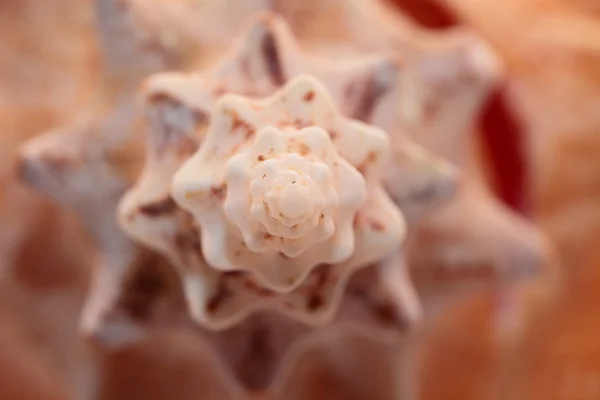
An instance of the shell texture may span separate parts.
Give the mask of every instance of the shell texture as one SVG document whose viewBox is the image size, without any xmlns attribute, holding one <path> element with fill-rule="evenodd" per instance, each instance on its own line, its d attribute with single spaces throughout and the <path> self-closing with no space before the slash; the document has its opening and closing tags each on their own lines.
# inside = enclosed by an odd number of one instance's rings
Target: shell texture
<svg viewBox="0 0 600 400">
<path fill-rule="evenodd" d="M 210 265 L 221 270 L 253 270 L 267 287 L 289 293 L 318 264 L 338 264 L 356 256 L 359 261 L 349 261 L 350 265 L 373 261 L 398 249 L 404 235 L 404 225 L 402 218 L 389 199 L 382 197 L 368 198 L 383 191 L 375 185 L 386 164 L 388 141 L 385 132 L 340 117 L 319 82 L 307 76 L 298 76 L 272 98 L 258 102 L 234 96 L 222 97 L 215 106 L 211 125 L 198 152 L 180 168 L 173 180 L 173 197 L 178 204 L 191 212 L 202 227 L 202 251 Z M 358 232 L 355 221 L 358 212 L 373 225 L 390 225 L 368 232 Z M 361 240 L 383 249 L 382 253 L 369 246 L 362 248 Z M 374 220 L 373 209 L 382 214 L 383 220 Z M 335 139 L 331 139 L 329 132 L 334 132 Z"/>
<path fill-rule="evenodd" d="M 308 322 L 321 323 L 330 318 L 340 290 L 335 284 L 346 267 L 333 265 L 331 260 L 318 260 L 313 266 L 320 264 L 313 273 L 321 275 L 319 289 L 315 290 L 313 279 L 305 279 L 311 265 L 304 260 L 299 262 L 301 275 L 293 271 L 293 260 L 277 251 L 267 255 L 272 262 L 266 263 L 280 282 L 269 287 L 256 275 L 231 270 L 231 261 L 226 260 L 219 273 L 209 266 L 202 254 L 205 248 L 200 238 L 202 222 L 180 205 L 195 203 L 188 193 L 171 193 L 172 182 L 176 175 L 194 183 L 199 176 L 194 168 L 210 167 L 205 176 L 211 180 L 219 179 L 224 162 L 229 150 L 250 151 L 244 143 L 254 139 L 260 132 L 250 116 L 258 106 L 242 107 L 243 99 L 229 96 L 232 106 L 214 105 L 221 93 L 239 88 L 235 93 L 273 93 L 273 74 L 289 76 L 302 64 L 317 77 L 323 76 L 323 81 L 342 105 L 347 103 L 345 93 L 364 77 L 381 70 L 387 72 L 394 64 L 386 58 L 370 57 L 360 60 L 352 59 L 335 67 L 331 64 L 306 61 L 282 19 L 272 14 L 260 14 L 251 20 L 242 31 L 240 38 L 215 66 L 205 73 L 183 74 L 168 73 L 154 75 L 145 82 L 145 95 L 149 118 L 149 132 L 145 167 L 138 182 L 127 194 L 121 203 L 119 212 L 121 225 L 128 234 L 167 256 L 184 276 L 186 294 L 193 316 L 204 324 L 218 328 L 237 322 L 253 308 L 270 304 Z M 382 189 L 373 186 L 384 169 L 398 171 L 399 175 L 409 167 L 449 186 L 455 179 L 452 169 L 407 139 L 395 148 L 404 155 L 396 161 L 385 164 L 386 140 L 382 132 L 374 130 L 380 144 L 371 151 L 363 145 L 360 153 L 351 157 L 354 168 L 347 168 L 351 180 L 359 169 L 366 173 L 368 183 L 358 182 L 376 196 L 367 196 L 363 208 L 371 210 L 346 223 L 364 232 L 369 225 L 386 232 L 386 220 L 392 221 L 389 225 L 403 226 L 402 218 L 392 211 L 391 203 Z M 321 85 L 309 79 L 303 85 L 312 85 L 300 94 L 302 84 L 296 84 L 286 97 L 296 96 L 296 112 L 272 106 L 272 114 L 286 114 L 272 121 L 284 129 L 295 129 L 313 124 L 301 118 L 320 115 L 327 133 L 310 131 L 320 140 L 333 142 L 344 155 L 358 152 L 356 144 L 366 140 L 345 139 L 341 127 L 325 115 L 332 106 Z M 218 207 L 217 212 L 204 212 L 205 219 L 227 222 L 224 207 L 227 195 L 236 201 L 244 199 L 242 195 L 231 195 L 231 186 L 208 181 L 206 205 Z M 206 130 L 212 108 L 216 119 L 211 122 L 214 131 L 228 125 L 236 131 L 234 135 L 218 135 Z M 237 257 L 235 266 L 240 269 L 239 257 L 266 257 L 261 253 L 254 253 L 243 249 L 229 249 L 229 257 Z M 415 178 L 405 173 L 408 188 L 402 188 L 408 197 L 420 187 L 410 180 Z M 365 265 L 373 261 L 355 256 L 347 262 L 357 265 Z M 267 154 L 256 154 L 251 162 L 267 162 Z M 309 154 L 311 146 L 297 145 L 297 152 Z M 259 239 L 276 235 L 263 227 Z M 235 243 L 242 243 L 239 229 L 233 226 L 228 229 L 240 237 Z M 273 51 L 265 53 L 264 42 L 273 43 Z M 211 157 L 211 162 L 195 161 L 193 157 Z M 447 194 L 441 191 L 432 203 L 441 201 Z M 382 235 L 377 241 L 381 249 L 385 247 Z M 360 92 L 356 90 L 350 102 L 355 102 Z M 211 227 L 206 234 L 218 233 L 218 229 Z M 308 257 L 317 257 L 314 250 L 308 250 Z M 287 282 L 295 274 L 296 285 Z M 273 296 L 278 292 L 287 292 L 286 296 Z M 256 87 L 250 87 L 248 82 L 257 82 Z M 286 268 L 282 271 L 277 266 L 284 264 Z M 352 126 L 365 126 L 355 121 Z M 439 168 L 431 168 L 437 161 Z"/>
</svg>

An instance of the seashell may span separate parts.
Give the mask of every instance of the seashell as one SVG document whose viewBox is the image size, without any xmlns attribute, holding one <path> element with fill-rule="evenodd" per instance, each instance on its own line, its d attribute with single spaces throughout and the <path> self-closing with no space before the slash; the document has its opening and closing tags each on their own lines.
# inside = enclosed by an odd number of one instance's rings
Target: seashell
<svg viewBox="0 0 600 400">
<path fill-rule="evenodd" d="M 199 150 L 177 171 L 173 181 L 173 198 L 182 207 L 190 212 L 202 228 L 202 249 L 207 262 L 213 267 L 222 271 L 241 270 L 253 271 L 264 286 L 277 291 L 288 292 L 297 287 L 314 266 L 325 263 L 335 264 L 349 261 L 348 270 L 356 263 L 372 262 L 398 248 L 404 235 L 402 217 L 385 197 L 373 195 L 383 190 L 375 185 L 386 164 L 387 137 L 384 132 L 347 120 L 340 116 L 319 82 L 304 75 L 295 78 L 272 97 L 258 102 L 231 96 L 222 97 L 216 104 L 210 127 Z M 381 229 L 361 231 L 356 221 L 358 212 L 366 220 L 373 220 L 372 209 L 378 209 Z M 329 130 L 338 133 L 334 141 L 329 137 Z M 215 193 L 215 188 L 224 188 L 225 193 Z"/>
<path fill-rule="evenodd" d="M 472 33 L 463 29 L 457 29 L 437 36 L 423 37 L 423 43 L 413 49 L 412 56 L 408 57 L 399 95 L 400 114 L 388 121 L 372 121 L 385 129 L 393 124 L 401 127 L 420 145 L 449 162 L 461 172 L 459 187 L 454 198 L 435 209 L 415 227 L 407 253 L 412 274 L 428 309 L 438 309 L 437 291 L 453 291 L 457 296 L 494 285 L 509 285 L 529 279 L 547 270 L 552 263 L 550 247 L 546 238 L 538 228 L 500 203 L 491 193 L 485 182 L 475 139 L 471 134 L 475 131 L 474 123 L 485 99 L 503 77 L 503 66 L 490 47 Z M 448 304 L 448 296 L 442 296 L 442 304 Z"/>
<path fill-rule="evenodd" d="M 281 365 L 290 377 L 300 354 L 322 343 L 335 344 L 338 334 L 366 331 L 367 341 L 379 341 L 390 332 L 392 347 L 397 345 L 398 334 L 421 320 L 421 309 L 400 253 L 392 254 L 403 240 L 404 223 L 392 200 L 406 213 L 411 228 L 427 217 L 439 242 L 417 234 L 417 243 L 435 245 L 436 265 L 470 265 L 467 257 L 455 257 L 457 232 L 466 254 L 476 253 L 487 265 L 507 267 L 517 258 L 517 271 L 533 271 L 539 266 L 543 251 L 514 223 L 502 224 L 503 211 L 477 184 L 469 183 L 478 166 L 461 145 L 491 82 L 498 78 L 495 69 L 472 54 L 473 40 L 458 39 L 459 52 L 432 50 L 431 60 L 453 66 L 458 59 L 458 73 L 452 68 L 433 68 L 420 50 L 442 38 L 396 22 L 394 15 L 384 16 L 378 3 L 364 0 L 316 5 L 308 23 L 290 10 L 290 25 L 303 34 L 297 44 L 282 19 L 267 13 L 253 18 L 228 52 L 221 52 L 237 30 L 224 23 L 222 31 L 213 30 L 229 1 L 211 3 L 215 12 L 190 13 L 189 2 L 98 1 L 96 5 L 128 7 L 99 9 L 104 42 L 123 41 L 107 54 L 116 92 L 83 126 L 44 135 L 26 144 L 20 156 L 21 177 L 76 212 L 97 240 L 102 256 L 98 261 L 105 277 L 97 279 L 82 319 L 83 329 L 109 347 L 140 341 L 154 327 L 189 325 L 171 264 L 182 277 L 185 299 L 194 320 L 202 325 L 198 341 L 206 340 L 235 373 L 235 331 L 251 350 L 249 329 L 255 324 L 272 331 L 280 324 L 301 327 L 281 344 L 272 365 Z M 345 159 L 357 185 L 347 185 L 357 204 L 347 205 L 348 214 L 361 210 L 352 220 L 353 244 L 349 261 L 319 265 L 324 252 L 311 254 L 313 243 L 303 242 L 313 262 L 291 271 L 295 280 L 289 282 L 257 262 L 240 271 L 234 270 L 217 246 L 208 246 L 215 254 L 205 260 L 202 242 L 219 231 L 207 229 L 196 203 L 187 203 L 179 183 L 196 184 L 195 159 L 220 155 L 209 147 L 221 106 L 234 102 L 239 115 L 253 124 L 254 133 L 247 138 L 248 124 L 241 124 L 226 143 L 239 162 L 229 164 L 232 176 L 242 177 L 258 137 L 277 138 L 286 146 L 290 129 L 325 152 L 329 164 Z M 380 151 L 394 154 L 389 163 L 374 167 L 361 164 L 369 158 L 362 147 L 345 143 L 341 132 L 287 124 L 268 128 L 259 98 L 274 96 L 289 80 L 302 73 L 316 77 L 315 91 L 328 90 L 343 119 L 361 120 L 350 124 L 390 134 Z M 146 149 L 140 136 L 141 112 L 134 104 L 134 88 L 149 72 L 209 64 L 222 53 L 215 66 L 199 74 L 154 74 L 143 87 L 149 119 Z M 307 224 L 311 219 L 310 205 L 301 216 L 290 205 L 306 205 L 308 196 L 293 192 L 290 198 L 273 193 L 269 209 L 286 210 L 275 225 L 273 218 L 266 223 L 276 234 L 290 233 L 280 226 L 302 216 Z M 136 279 L 155 264 L 164 272 L 165 289 L 143 296 L 142 307 L 123 299 L 136 298 Z M 214 216 L 244 225 L 249 241 L 260 239 L 241 206 L 235 204 L 227 210 L 216 202 L 209 204 L 221 212 L 209 215 L 213 227 Z M 373 240 L 374 253 L 361 248 L 362 231 L 376 233 L 379 225 L 364 216 L 373 216 L 396 229 L 390 242 Z M 310 32 L 332 14 L 321 12 L 327 6 L 343 14 L 334 32 L 314 29 L 329 35 L 320 45 Z M 241 379 L 250 387 L 255 379 L 270 392 L 287 380 L 272 366 L 257 378 Z M 390 54 L 356 55 L 367 50 L 394 48 L 407 52 L 406 60 Z M 445 208 L 447 215 L 436 219 L 433 212 L 458 193 L 461 207 Z M 258 245 L 253 249 L 287 252 L 285 263 L 297 256 L 298 249 Z M 335 205 L 331 181 L 327 191 L 316 185 L 309 190 L 323 192 L 323 207 Z M 294 160 L 298 165 L 318 177 L 317 160 Z M 444 113 L 426 122 L 432 97 Z M 370 273 L 368 295 L 351 289 Z M 217 189 L 210 197 L 227 199 L 231 187 L 209 186 Z M 510 250 L 502 253 L 487 244 L 500 237 Z M 219 37 L 211 47 L 209 37 L 196 31 L 207 27 Z M 291 10 L 291 2 L 270 2 L 265 7 Z M 448 97 L 439 81 L 459 82 Z M 251 192 L 246 180 L 238 179 L 237 193 Z M 391 319 L 381 328 L 379 303 Z M 446 157 L 446 161 L 423 149 L 415 140 Z M 219 120 L 230 125 L 238 120 L 232 114 Z M 457 141 L 439 142 L 449 130 Z M 313 117 L 334 123 L 318 109 Z M 322 52 L 312 55 L 301 50 L 302 45 Z M 253 356 L 254 363 L 269 352 L 264 349 Z M 338 49 L 334 61 L 322 54 Z M 462 79 L 463 65 L 474 78 Z M 374 29 L 349 29 L 358 23 Z M 121 19 L 124 10 L 131 13 L 133 19 Z M 270 216 L 256 211 L 256 220 Z M 119 201 L 119 224 L 114 220 Z M 275 318 L 263 317 L 276 309 Z M 176 190 L 170 194 L 174 176 Z M 253 1 L 243 5 L 253 10 Z M 423 139 L 425 131 L 433 140 Z"/>
<path fill-rule="evenodd" d="M 206 140 L 207 110 L 211 109 L 213 101 L 201 75 L 180 76 L 169 74 L 158 75 L 146 83 L 146 88 L 151 120 L 146 166 L 137 185 L 124 198 L 120 208 L 121 222 L 126 231 L 144 243 L 163 252 L 183 271 L 186 283 L 190 285 L 192 275 L 196 275 L 197 293 L 204 294 L 211 283 L 215 288 L 213 297 L 206 303 L 213 311 L 219 311 L 224 315 L 231 312 L 231 305 L 248 307 L 251 301 L 243 296 L 245 291 L 258 289 L 263 296 L 295 299 L 262 288 L 249 276 L 238 273 L 212 274 L 213 278 L 207 278 L 206 273 L 210 271 L 198 255 L 200 249 L 197 238 L 198 223 L 190 223 L 190 216 L 176 205 L 169 195 L 170 181 L 175 172 L 197 148 L 201 140 Z M 372 318 L 371 314 L 387 309 L 384 315 L 403 315 L 404 320 L 413 323 L 420 319 L 420 308 L 407 276 L 387 280 L 399 284 L 385 289 L 375 287 L 369 291 L 370 295 L 360 294 L 357 303 L 350 310 L 367 307 L 367 322 Z M 339 280 L 330 265 L 318 267 L 308 275 L 304 283 L 289 295 L 295 295 L 297 305 L 287 310 L 288 319 L 294 316 L 293 308 L 317 310 L 332 302 L 323 293 L 330 296 Z M 244 319 L 225 321 L 226 325 L 215 325 L 215 315 L 212 323 L 193 311 L 199 308 L 192 305 L 192 311 L 197 320 L 210 329 L 220 329 L 214 337 L 222 342 L 219 353 L 227 360 L 231 357 L 232 348 L 236 349 L 234 356 L 243 354 L 230 336 L 230 332 L 244 332 L 245 326 L 261 316 L 256 311 Z M 300 343 L 312 343 L 315 334 L 336 325 L 334 321 L 325 328 L 320 322 L 314 334 L 306 325 L 284 345 L 276 359 L 303 347 Z M 362 323 L 358 311 L 342 311 L 342 321 L 349 320 L 336 329 L 346 332 L 348 323 L 355 327 L 364 324 L 375 338 L 382 332 L 371 327 L 372 323 Z M 267 368 L 261 368 L 263 385 L 269 387 L 269 382 L 281 382 L 286 380 L 276 374 L 277 370 L 272 367 L 270 376 Z M 182 252 L 174 243 L 182 241 L 179 230 L 185 226 L 193 228 L 182 233 L 190 237 L 188 251 Z M 276 329 L 277 322 L 265 322 L 262 329 Z M 267 357 L 262 351 L 253 357 L 254 364 Z M 253 336 L 246 333 L 239 333 L 240 340 L 248 342 Z M 346 295 L 341 303 L 342 310 L 348 310 Z M 397 266 L 388 273 L 401 273 L 403 267 Z M 369 309 L 378 304 L 388 304 L 382 309 L 376 306 L 374 312 Z M 404 322 L 394 329 L 404 330 Z M 276 316 L 275 321 L 287 318 L 283 316 Z M 279 365 L 282 361 L 273 361 L 271 365 Z M 213 283 L 214 276 L 218 278 L 217 285 Z M 312 325 L 319 321 L 313 316 Z M 406 151 L 408 160 L 412 152 Z M 140 202 L 142 196 L 149 200 Z M 293 356 L 289 365 L 294 365 Z M 375 282 L 385 282 L 385 278 Z M 236 327 L 227 328 L 235 323 Z M 232 73 L 226 76 L 236 76 Z"/>
<path fill-rule="evenodd" d="M 208 267 L 200 253 L 199 224 L 173 201 L 169 191 L 175 171 L 191 156 L 205 137 L 209 115 L 216 97 L 226 88 L 230 90 L 234 88 L 251 94 L 272 92 L 274 87 L 267 78 L 274 69 L 264 55 L 261 44 L 268 40 L 278 44 L 275 49 L 277 65 L 290 65 L 286 68 L 276 67 L 289 77 L 288 69 L 304 64 L 322 78 L 336 77 L 323 82 L 334 82 L 335 93 L 344 101 L 345 86 L 359 87 L 352 83 L 374 68 L 389 61 L 372 58 L 337 64 L 337 74 L 332 64 L 326 64 L 325 72 L 316 69 L 317 62 L 301 62 L 303 54 L 291 52 L 298 45 L 283 46 L 291 37 L 281 18 L 261 13 L 248 24 L 233 47 L 211 71 L 199 74 L 159 74 L 146 81 L 145 88 L 150 120 L 146 164 L 138 182 L 124 198 L 120 207 L 120 220 L 125 231 L 137 240 L 165 254 L 184 275 L 185 287 L 192 314 L 205 325 L 221 329 L 226 325 L 230 325 L 242 318 L 241 309 L 264 302 L 274 294 L 248 274 L 227 273 L 221 277 Z M 409 165 L 416 175 L 422 170 L 431 176 L 431 182 L 439 181 L 442 186 L 450 186 L 454 179 L 453 172 L 440 161 L 438 169 L 431 167 L 437 160 L 406 139 L 395 150 L 404 152 L 396 168 L 387 168 L 392 171 L 405 171 Z M 302 291 L 298 290 L 284 302 L 294 305 L 284 308 L 308 321 L 323 321 L 330 317 L 323 313 L 322 307 L 306 307 L 310 302 L 304 299 Z M 412 190 L 422 190 L 416 177 L 406 174 L 402 176 L 408 183 L 406 188 L 399 184 L 399 192 L 410 198 Z M 449 190 L 424 199 L 423 205 L 441 201 L 453 191 Z M 326 293 L 334 288 L 338 273 L 333 273 L 332 280 L 324 286 L 322 292 Z M 319 304 L 331 304 L 331 295 L 319 296 Z M 264 84 L 264 89 L 251 88 L 248 82 L 257 82 L 258 87 Z M 238 124 L 244 135 L 249 128 L 247 124 Z M 352 102 L 359 100 L 360 91 L 356 90 Z"/>
</svg>

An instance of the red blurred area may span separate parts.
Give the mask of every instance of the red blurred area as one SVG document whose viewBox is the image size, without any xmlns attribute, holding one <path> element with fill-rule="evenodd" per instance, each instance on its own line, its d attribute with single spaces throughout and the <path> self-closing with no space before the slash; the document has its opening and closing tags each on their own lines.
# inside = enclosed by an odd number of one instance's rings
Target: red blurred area
<svg viewBox="0 0 600 400">
<path fill-rule="evenodd" d="M 441 29 L 449 27 L 456 24 L 456 20 L 452 14 L 448 10 L 441 6 L 434 0 L 388 0 L 414 19 L 422 25 L 430 28 Z"/>
</svg>

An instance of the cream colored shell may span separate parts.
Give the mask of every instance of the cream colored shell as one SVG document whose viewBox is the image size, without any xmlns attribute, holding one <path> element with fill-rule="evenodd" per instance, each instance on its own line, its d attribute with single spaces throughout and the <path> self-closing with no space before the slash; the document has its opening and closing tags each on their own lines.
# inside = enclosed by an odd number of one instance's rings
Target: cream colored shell
<svg viewBox="0 0 600 400">
<path fill-rule="evenodd" d="M 230 159 L 225 166 L 225 182 L 228 194 L 223 206 L 227 218 L 240 229 L 247 247 L 255 253 L 279 252 L 289 258 L 295 258 L 305 254 L 312 259 L 308 264 L 340 262 L 348 258 L 353 250 L 352 218 L 366 197 L 366 187 L 361 174 L 338 155 L 327 132 L 317 126 L 304 128 L 298 131 L 268 126 L 259 131 L 253 145 Z M 306 251 L 314 248 L 318 244 L 323 244 L 327 253 L 325 257 Z"/>
<path fill-rule="evenodd" d="M 187 161 L 175 175 L 171 195 L 179 205 L 193 214 L 200 226 L 203 255 L 212 267 L 225 271 L 252 271 L 265 287 L 285 294 L 297 287 L 315 266 L 325 263 L 347 263 L 347 269 L 379 260 L 398 249 L 404 237 L 405 227 L 400 211 L 387 199 L 374 207 L 386 210 L 384 219 L 373 219 L 371 208 L 359 208 L 377 189 L 381 190 L 381 180 L 389 155 L 389 140 L 385 132 L 341 116 L 323 86 L 313 77 L 299 75 L 273 96 L 264 100 L 254 100 L 233 95 L 224 95 L 216 104 L 210 127 L 198 152 Z M 312 223 L 309 202 L 318 202 L 318 190 L 322 198 L 323 213 L 319 213 L 316 236 L 298 241 L 293 238 L 298 232 L 285 232 L 274 227 L 286 226 L 297 215 L 286 208 L 292 201 L 305 208 L 305 227 Z M 302 178 L 313 195 L 302 193 L 291 188 L 290 173 L 274 167 L 272 163 L 301 166 L 296 172 L 312 168 L 317 179 L 303 171 Z M 273 182 L 266 188 L 259 185 L 263 177 L 284 186 L 282 194 L 271 193 Z M 285 207 L 286 211 L 274 219 L 272 212 Z M 260 214 L 253 202 L 263 207 L 264 214 Z M 363 246 L 356 246 L 355 241 L 362 241 Z"/>
<path fill-rule="evenodd" d="M 149 118 L 145 165 L 136 185 L 127 193 L 119 207 L 119 222 L 129 236 L 166 256 L 181 273 L 188 304 L 194 319 L 210 329 L 223 329 L 239 322 L 252 313 L 266 308 L 275 310 L 309 325 L 318 325 L 328 322 L 335 316 L 348 280 L 355 270 L 346 268 L 347 263 L 320 266 L 312 270 L 298 287 L 286 294 L 278 294 L 262 285 L 251 272 L 221 271 L 207 266 L 201 250 L 198 222 L 171 199 L 169 190 L 174 173 L 191 156 L 202 141 L 216 101 L 222 93 L 236 93 L 256 97 L 268 96 L 298 71 L 310 72 L 327 87 L 343 115 L 365 115 L 361 110 L 377 99 L 372 90 L 385 93 L 391 89 L 398 64 L 388 57 L 347 58 L 335 60 L 311 57 L 300 50 L 285 22 L 277 15 L 262 13 L 251 19 L 229 51 L 210 69 L 191 74 L 165 73 L 152 75 L 144 85 L 144 95 Z M 407 216 L 416 221 L 430 205 L 449 197 L 454 185 L 453 175 L 432 166 L 440 161 L 436 157 L 424 155 L 422 149 L 405 136 L 396 136 L 391 146 L 394 156 L 385 168 L 385 185 L 393 200 L 412 214 Z M 385 221 L 389 206 L 379 209 L 374 205 L 390 201 L 386 192 L 377 186 L 367 198 L 364 207 L 370 209 L 370 220 L 360 217 L 353 222 L 359 227 L 375 221 Z M 264 42 L 274 46 L 268 54 L 264 52 Z M 356 268 L 369 266 L 354 262 Z M 356 241 L 355 247 L 363 246 L 362 241 Z"/>
</svg>

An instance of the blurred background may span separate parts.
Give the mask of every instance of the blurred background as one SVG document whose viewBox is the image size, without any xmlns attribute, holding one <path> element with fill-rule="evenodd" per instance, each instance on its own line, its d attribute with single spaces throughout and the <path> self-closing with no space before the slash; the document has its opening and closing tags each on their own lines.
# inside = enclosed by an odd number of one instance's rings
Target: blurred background
<svg viewBox="0 0 600 400">
<path fill-rule="evenodd" d="M 503 82 L 486 101 L 473 134 L 482 155 L 482 169 L 493 192 L 503 203 L 535 224 L 550 238 L 558 267 L 558 280 L 550 295 L 536 287 L 522 287 L 517 300 L 525 311 L 516 342 L 499 336 L 494 327 L 498 299 L 496 293 L 476 293 L 456 301 L 421 332 L 425 358 L 418 371 L 422 400 L 535 399 L 600 400 L 600 114 L 600 1 L 586 0 L 386 0 L 421 26 L 440 31 L 463 25 L 475 31 L 496 51 L 506 67 Z M 26 139 L 68 122 L 82 105 L 91 102 L 102 74 L 100 45 L 91 0 L 0 0 L 0 313 L 0 400 L 85 399 L 93 388 L 94 398 L 116 400 L 201 399 L 211 380 L 197 378 L 198 357 L 185 346 L 190 337 L 157 337 L 117 351 L 100 353 L 78 335 L 78 320 L 92 277 L 91 240 L 73 215 L 19 183 L 12 168 L 16 150 Z M 309 393 L 306 398 L 333 398 Z"/>
</svg>

